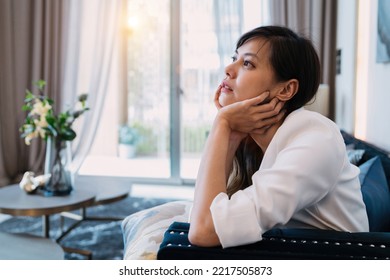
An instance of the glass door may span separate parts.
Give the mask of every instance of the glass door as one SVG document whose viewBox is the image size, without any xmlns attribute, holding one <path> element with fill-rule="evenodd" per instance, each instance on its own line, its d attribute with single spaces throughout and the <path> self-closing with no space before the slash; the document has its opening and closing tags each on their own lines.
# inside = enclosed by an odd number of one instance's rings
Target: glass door
<svg viewBox="0 0 390 280">
<path fill-rule="evenodd" d="M 127 67 L 127 82 L 128 94 L 127 123 L 122 125 L 119 136 L 119 157 L 125 158 L 132 163 L 135 177 L 146 177 L 167 178 L 171 176 L 170 163 L 170 133 L 171 129 L 170 124 L 170 67 L 171 63 L 170 58 L 170 0 L 149 1 L 137 0 L 128 0 L 128 7 Z"/>
<path fill-rule="evenodd" d="M 127 0 L 126 16 L 127 26 L 124 61 L 125 93 L 115 88 L 109 88 L 104 106 L 104 112 L 94 145 L 80 172 L 87 175 L 104 175 L 127 178 L 134 182 L 193 184 L 197 173 L 201 154 L 211 125 L 217 111 L 213 104 L 213 96 L 217 86 L 224 77 L 224 68 L 231 60 L 236 41 L 241 33 L 261 24 L 265 18 L 268 0 Z"/>
<path fill-rule="evenodd" d="M 196 0 L 187 0 L 181 2 L 181 43 L 180 47 L 181 61 L 181 87 L 183 92 L 181 103 L 181 177 L 189 179 L 196 178 L 201 155 L 211 125 L 217 111 L 213 102 L 215 90 L 224 77 L 224 67 L 230 63 L 235 50 L 235 42 L 243 32 L 259 25 L 261 21 L 262 4 L 257 0 L 226 0 L 222 1 Z"/>
</svg>

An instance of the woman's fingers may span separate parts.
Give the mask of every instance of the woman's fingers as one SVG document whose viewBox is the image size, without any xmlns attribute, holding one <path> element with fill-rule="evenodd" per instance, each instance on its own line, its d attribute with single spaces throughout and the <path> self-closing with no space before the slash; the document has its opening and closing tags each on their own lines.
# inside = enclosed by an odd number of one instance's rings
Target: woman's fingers
<svg viewBox="0 0 390 280">
<path fill-rule="evenodd" d="M 282 110 L 284 106 L 284 102 L 280 102 L 278 99 L 274 98 L 270 103 L 261 106 L 263 106 L 263 107 L 261 111 L 258 111 L 258 118 L 261 119 L 266 119 L 277 115 Z"/>
<path fill-rule="evenodd" d="M 222 85 L 219 85 L 214 95 L 214 103 L 215 105 L 218 110 L 222 108 L 221 104 L 219 103 L 219 99 L 221 92 Z"/>
<path fill-rule="evenodd" d="M 266 91 L 253 98 L 246 100 L 247 104 L 250 106 L 254 106 L 261 105 L 269 97 L 270 93 L 269 91 Z"/>
<path fill-rule="evenodd" d="M 254 129 L 249 133 L 251 134 L 262 134 L 268 130 L 271 126 L 277 123 L 281 120 L 282 120 L 285 115 L 286 111 L 284 110 L 282 110 L 276 115 L 272 117 L 265 119 L 263 119 L 261 123 L 259 123 L 258 127 Z"/>
</svg>

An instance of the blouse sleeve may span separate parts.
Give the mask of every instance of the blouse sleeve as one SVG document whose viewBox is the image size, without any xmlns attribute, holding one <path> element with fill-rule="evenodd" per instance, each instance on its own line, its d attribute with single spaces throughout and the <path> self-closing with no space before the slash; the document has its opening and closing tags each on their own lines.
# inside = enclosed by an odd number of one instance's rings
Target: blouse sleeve
<svg viewBox="0 0 390 280">
<path fill-rule="evenodd" d="M 229 199 L 226 194 L 219 194 L 213 201 L 210 208 L 216 232 L 223 247 L 229 247 L 252 243 L 261 240 L 261 234 L 277 225 L 282 225 L 287 223 L 297 211 L 310 206 L 321 200 L 335 186 L 345 160 L 345 152 L 339 142 L 334 140 L 335 135 L 314 130 L 308 133 L 298 133 L 288 139 L 285 145 L 277 152 L 275 160 L 270 167 L 262 168 L 255 173 L 252 178 L 253 185 L 243 190 L 237 192 Z"/>
</svg>

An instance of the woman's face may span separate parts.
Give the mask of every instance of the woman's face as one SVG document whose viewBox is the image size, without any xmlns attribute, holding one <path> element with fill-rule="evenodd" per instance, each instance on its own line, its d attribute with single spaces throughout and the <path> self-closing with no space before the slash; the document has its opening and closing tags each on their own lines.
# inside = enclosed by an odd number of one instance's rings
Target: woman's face
<svg viewBox="0 0 390 280">
<path fill-rule="evenodd" d="M 272 99 L 274 94 L 272 90 L 277 85 L 274 72 L 269 62 L 269 44 L 263 39 L 252 39 L 245 43 L 245 44 L 238 48 L 233 58 L 233 62 L 225 68 L 226 76 L 222 83 L 221 93 L 219 97 L 219 102 L 221 106 L 226 106 L 233 103 L 255 97 L 266 91 L 270 91 L 270 96 L 268 100 Z"/>
</svg>

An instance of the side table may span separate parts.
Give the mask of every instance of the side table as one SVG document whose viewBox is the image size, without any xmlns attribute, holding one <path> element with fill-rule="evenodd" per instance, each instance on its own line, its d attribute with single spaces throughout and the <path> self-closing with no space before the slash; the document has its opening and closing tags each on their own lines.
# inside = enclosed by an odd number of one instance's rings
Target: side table
<svg viewBox="0 0 390 280">
<path fill-rule="evenodd" d="M 27 234 L 11 233 L 0 232 L 0 260 L 60 260 L 64 258 L 64 252 L 60 245 L 54 241 L 50 239 L 42 237 Z"/>
</svg>

